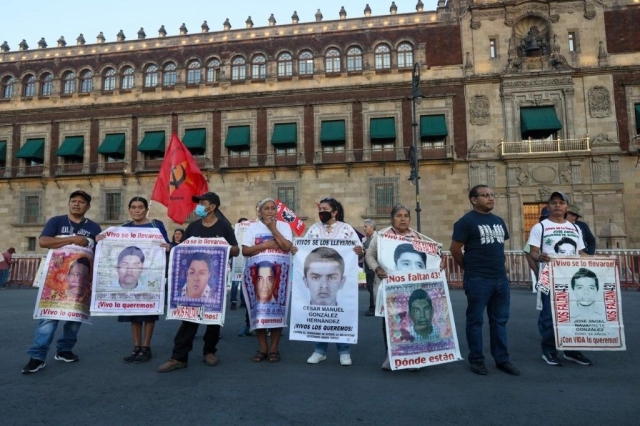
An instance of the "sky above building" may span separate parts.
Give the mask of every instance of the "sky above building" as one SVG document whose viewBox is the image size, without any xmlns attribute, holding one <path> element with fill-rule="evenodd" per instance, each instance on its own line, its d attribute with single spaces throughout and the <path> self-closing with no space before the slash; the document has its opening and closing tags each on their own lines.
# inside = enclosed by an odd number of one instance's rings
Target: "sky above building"
<svg viewBox="0 0 640 426">
<path fill-rule="evenodd" d="M 344 5 L 348 18 L 363 17 L 365 8 L 368 3 L 373 16 L 388 15 L 392 0 L 311 0 L 298 1 L 284 0 L 243 0 L 237 3 L 217 0 L 190 0 L 183 2 L 172 0 L 111 0 L 107 2 L 94 2 L 71 0 L 56 2 L 41 0 L 33 0 L 27 4 L 17 1 L 7 1 L 2 7 L 2 23 L 0 27 L 0 44 L 5 40 L 13 51 L 17 51 L 19 42 L 25 39 L 30 49 L 37 49 L 39 40 L 44 37 L 48 47 L 55 47 L 59 38 L 63 35 L 68 45 L 75 45 L 77 36 L 82 33 L 88 44 L 95 43 L 98 33 L 103 32 L 107 42 L 115 41 L 117 33 L 122 29 L 127 40 L 136 39 L 138 31 L 143 27 L 147 37 L 157 37 L 160 26 L 164 25 L 168 36 L 178 35 L 180 26 L 184 23 L 191 34 L 199 32 L 205 19 L 211 31 L 222 31 L 224 22 L 228 17 L 233 29 L 244 28 L 247 19 L 250 15 L 255 27 L 269 26 L 268 18 L 273 14 L 278 24 L 290 24 L 292 15 L 296 10 L 301 23 L 315 21 L 315 14 L 319 8 L 325 21 L 339 19 L 339 11 Z M 418 0 L 396 0 L 397 14 L 415 12 Z M 425 11 L 436 10 L 437 0 L 423 0 Z"/>
</svg>

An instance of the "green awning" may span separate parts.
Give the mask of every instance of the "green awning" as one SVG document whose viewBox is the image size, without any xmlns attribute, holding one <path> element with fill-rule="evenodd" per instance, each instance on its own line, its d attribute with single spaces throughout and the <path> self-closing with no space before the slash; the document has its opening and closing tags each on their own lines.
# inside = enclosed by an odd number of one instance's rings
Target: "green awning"
<svg viewBox="0 0 640 426">
<path fill-rule="evenodd" d="M 640 104 L 635 104 L 635 111 L 636 127 L 637 133 L 639 133 L 640 135 Z"/>
<path fill-rule="evenodd" d="M 72 136 L 70 137 L 66 137 L 64 141 L 58 150 L 57 149 L 56 155 L 60 157 L 78 157 L 82 158 L 84 155 L 84 136 Z"/>
<path fill-rule="evenodd" d="M 114 157 L 125 157 L 125 134 L 119 133 L 121 134 L 107 134 L 105 138 L 101 144 L 98 149 L 98 153 L 104 155 Z"/>
<path fill-rule="evenodd" d="M 6 153 L 7 141 L 3 140 L 1 141 L 0 142 L 0 162 L 5 162 L 6 160 Z"/>
<path fill-rule="evenodd" d="M 384 118 L 370 118 L 370 135 L 372 142 L 376 142 L 393 141 L 396 139 L 395 118 L 393 117 L 388 117 Z"/>
<path fill-rule="evenodd" d="M 28 139 L 25 143 L 16 154 L 16 158 L 31 159 L 35 159 L 44 160 L 44 138 L 39 138 L 37 139 Z"/>
<path fill-rule="evenodd" d="M 522 137 L 526 139 L 530 136 L 534 138 L 542 138 L 547 137 L 552 133 L 562 129 L 562 125 L 558 119 L 555 112 L 554 107 L 549 106 L 547 107 L 521 108 L 520 112 L 521 118 L 521 127 Z"/>
<path fill-rule="evenodd" d="M 279 147 L 290 146 L 295 146 L 297 143 L 297 123 L 281 123 L 279 124 L 275 124 L 272 139 L 271 144 Z"/>
<path fill-rule="evenodd" d="M 206 129 L 187 129 L 183 138 L 183 144 L 189 149 L 197 149 L 206 150 Z M 163 148 L 164 146 L 164 131 L 163 134 Z"/>
<path fill-rule="evenodd" d="M 445 115 L 425 115 L 420 117 L 420 135 L 421 139 L 427 139 L 436 138 L 440 139 L 445 138 L 448 134 L 448 132 L 446 124 Z"/>
<path fill-rule="evenodd" d="M 151 132 L 145 132 L 145 135 L 140 144 L 138 145 L 137 150 L 141 152 L 156 152 L 165 153 L 165 131 L 153 131 Z"/>
<path fill-rule="evenodd" d="M 343 120 L 334 120 L 330 121 L 321 121 L 321 132 L 320 141 L 322 145 L 339 145 L 344 144 L 346 140 L 345 121 Z"/>
<path fill-rule="evenodd" d="M 247 126 L 230 126 L 228 130 L 224 145 L 227 148 L 233 150 L 245 149 L 250 147 L 250 126 L 246 125 Z"/>
</svg>

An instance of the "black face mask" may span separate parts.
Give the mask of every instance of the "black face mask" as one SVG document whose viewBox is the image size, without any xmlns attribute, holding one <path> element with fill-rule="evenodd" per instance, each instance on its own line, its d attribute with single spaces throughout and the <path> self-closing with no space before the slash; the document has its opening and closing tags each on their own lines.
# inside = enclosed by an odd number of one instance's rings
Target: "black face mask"
<svg viewBox="0 0 640 426">
<path fill-rule="evenodd" d="M 332 217 L 331 212 L 325 211 L 320 211 L 319 214 L 319 218 L 322 223 L 325 223 L 331 220 Z"/>
</svg>

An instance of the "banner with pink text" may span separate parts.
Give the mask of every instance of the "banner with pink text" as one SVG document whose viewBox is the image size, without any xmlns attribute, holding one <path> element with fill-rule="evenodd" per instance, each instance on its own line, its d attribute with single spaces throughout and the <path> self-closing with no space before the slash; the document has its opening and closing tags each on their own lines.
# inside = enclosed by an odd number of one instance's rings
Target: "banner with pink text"
<svg viewBox="0 0 640 426">
<path fill-rule="evenodd" d="M 91 301 L 91 313 L 96 316 L 135 315 L 154 315 L 164 313 L 166 249 L 161 246 L 165 241 L 158 228 L 111 227 L 102 233 L 106 237 L 97 243 L 94 270 L 95 283 Z"/>
<path fill-rule="evenodd" d="M 53 319 L 89 323 L 90 313 L 90 304 L 92 289 L 92 268 L 94 257 L 92 249 L 75 245 L 68 245 L 60 248 L 49 250 L 44 262 L 42 278 L 38 293 L 34 314 L 35 319 Z"/>
<path fill-rule="evenodd" d="M 223 325 L 225 317 L 227 265 L 230 249 L 228 242 L 222 238 L 205 238 L 191 237 L 171 250 L 169 272 L 169 291 L 167 315 L 166 319 L 181 320 L 197 323 Z"/>
<path fill-rule="evenodd" d="M 590 257 L 570 258 L 554 258 L 550 264 L 549 273 L 551 303 L 556 340 L 557 350 L 626 350 L 622 312 L 619 273 L 615 258 L 605 257 Z"/>
</svg>

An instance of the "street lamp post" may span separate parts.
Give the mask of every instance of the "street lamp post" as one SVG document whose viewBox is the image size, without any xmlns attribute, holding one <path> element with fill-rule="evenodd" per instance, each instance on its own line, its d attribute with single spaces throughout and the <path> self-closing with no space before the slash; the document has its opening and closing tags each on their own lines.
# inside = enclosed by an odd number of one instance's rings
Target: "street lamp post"
<svg viewBox="0 0 640 426">
<path fill-rule="evenodd" d="M 410 150 L 409 160 L 411 167 L 411 174 L 409 179 L 415 185 L 416 201 L 416 227 L 418 232 L 421 232 L 421 224 L 420 185 L 419 162 L 418 139 L 418 125 L 416 109 L 416 105 L 420 104 L 424 95 L 419 91 L 420 77 L 420 65 L 417 61 L 414 65 L 412 75 L 412 119 L 413 135 L 412 146 Z"/>
</svg>

